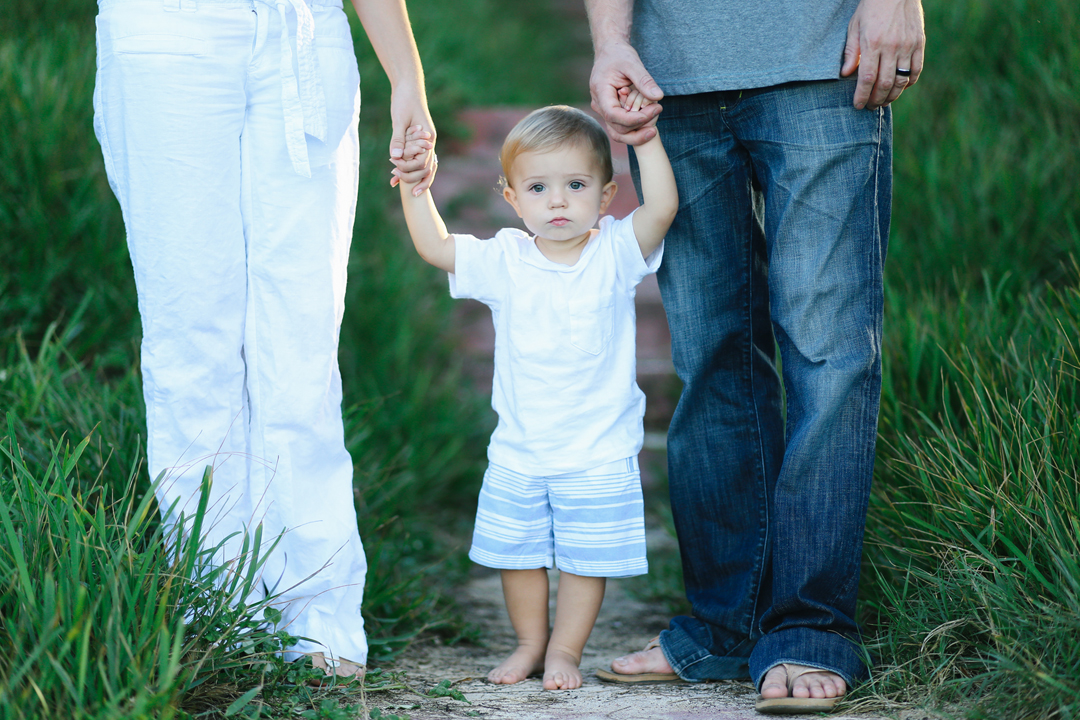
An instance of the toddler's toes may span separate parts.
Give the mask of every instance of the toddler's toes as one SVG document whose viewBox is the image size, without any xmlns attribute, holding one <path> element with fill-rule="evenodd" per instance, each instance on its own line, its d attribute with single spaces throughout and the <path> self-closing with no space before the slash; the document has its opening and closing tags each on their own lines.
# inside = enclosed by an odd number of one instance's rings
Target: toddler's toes
<svg viewBox="0 0 1080 720">
<path fill-rule="evenodd" d="M 575 678 L 563 672 L 557 672 L 545 676 L 543 683 L 544 690 L 560 690 L 575 689 L 581 686 L 580 677 L 575 683 Z"/>
<path fill-rule="evenodd" d="M 564 690 L 580 688 L 582 684 L 582 676 L 577 664 L 576 659 L 559 652 L 549 652 L 545 660 L 546 671 L 544 676 L 543 687 L 548 690 Z"/>
</svg>

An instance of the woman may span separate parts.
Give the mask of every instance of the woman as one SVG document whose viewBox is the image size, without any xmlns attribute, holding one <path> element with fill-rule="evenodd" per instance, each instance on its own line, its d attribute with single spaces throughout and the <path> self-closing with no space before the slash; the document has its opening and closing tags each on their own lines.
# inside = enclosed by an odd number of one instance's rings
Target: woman
<svg viewBox="0 0 1080 720">
<path fill-rule="evenodd" d="M 316 666 L 339 677 L 361 675 L 368 651 L 360 610 L 366 566 L 352 500 L 352 462 L 344 446 L 337 348 L 358 182 L 359 78 L 348 24 L 340 0 L 99 0 L 95 125 L 110 182 L 124 214 L 143 327 L 142 356 L 149 468 L 167 524 L 193 515 L 205 466 L 214 467 L 210 506 L 204 527 L 205 548 L 221 545 L 215 561 L 226 563 L 239 556 L 243 533 L 262 523 L 264 538 L 279 540 L 262 571 L 263 591 L 278 596 L 289 633 L 306 638 L 291 650 L 311 655 Z M 422 69 L 402 0 L 352 0 L 393 87 L 391 157 L 405 178 L 431 183 L 434 153 L 402 157 L 406 129 L 435 135 L 426 104 Z"/>
</svg>

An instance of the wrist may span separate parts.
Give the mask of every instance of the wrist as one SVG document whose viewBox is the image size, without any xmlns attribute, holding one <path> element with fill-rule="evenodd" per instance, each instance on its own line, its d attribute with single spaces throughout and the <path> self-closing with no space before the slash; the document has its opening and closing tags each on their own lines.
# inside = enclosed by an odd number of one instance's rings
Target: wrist
<svg viewBox="0 0 1080 720">
<path fill-rule="evenodd" d="M 593 40 L 594 54 L 597 58 L 603 55 L 620 54 L 627 52 L 637 53 L 631 44 L 628 36 L 624 35 L 611 34 L 606 36 L 594 36 Z"/>
</svg>

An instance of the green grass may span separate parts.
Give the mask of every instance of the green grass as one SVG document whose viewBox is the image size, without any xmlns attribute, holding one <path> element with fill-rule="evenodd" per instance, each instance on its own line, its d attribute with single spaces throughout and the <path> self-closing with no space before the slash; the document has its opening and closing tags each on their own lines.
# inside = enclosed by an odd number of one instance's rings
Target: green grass
<svg viewBox="0 0 1080 720">
<path fill-rule="evenodd" d="M 1080 686 L 1074 674 L 1080 655 L 1080 414 L 1080 274 L 1074 266 L 1068 283 L 1017 296 L 1005 310 L 983 297 L 981 311 L 969 317 L 965 339 L 952 347 L 940 368 L 940 402 L 932 413 L 891 396 L 892 414 L 904 417 L 908 432 L 897 432 L 894 423 L 883 423 L 878 480 L 868 520 L 869 581 L 864 589 L 867 613 L 876 634 L 875 651 L 886 664 L 869 690 L 891 696 L 940 702 L 966 700 L 974 717 L 1080 717 Z M 957 341 L 915 304 L 893 322 L 919 334 L 928 347 Z M 934 308 L 945 317 L 959 312 L 958 301 L 939 298 Z"/>
<path fill-rule="evenodd" d="M 995 282 L 1010 272 L 1029 285 L 1060 277 L 1062 261 L 1080 245 L 1080 184 L 1074 180 L 1080 167 L 1080 49 L 1080 12 L 1071 0 L 1032 2 L 1025 0 L 925 0 L 928 43 L 925 73 L 916 86 L 893 105 L 895 122 L 894 209 L 888 273 L 892 285 L 906 294 L 928 288 L 950 291 L 975 285 L 986 272 Z"/>
</svg>

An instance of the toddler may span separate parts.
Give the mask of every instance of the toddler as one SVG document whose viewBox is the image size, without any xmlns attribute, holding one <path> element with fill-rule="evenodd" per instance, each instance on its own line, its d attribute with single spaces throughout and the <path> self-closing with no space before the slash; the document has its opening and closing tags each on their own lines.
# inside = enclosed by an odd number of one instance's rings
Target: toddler
<svg viewBox="0 0 1080 720">
<path fill-rule="evenodd" d="M 422 259 L 450 273 L 451 296 L 477 299 L 491 307 L 496 334 L 493 404 L 499 419 L 488 449 L 489 465 L 481 490 L 470 558 L 481 565 L 501 569 L 506 604 L 519 647 L 487 677 L 492 683 L 515 683 L 542 671 L 544 689 L 573 689 L 581 686 L 580 657 L 602 603 L 606 577 L 625 577 L 646 573 L 643 507 L 637 459 L 642 443 L 645 399 L 635 380 L 635 287 L 660 265 L 664 236 L 676 212 L 678 200 L 672 171 L 658 134 L 636 148 L 644 203 L 625 219 L 600 218 L 615 194 L 609 141 L 599 123 L 579 110 L 557 105 L 532 112 L 511 131 L 502 147 L 503 193 L 530 232 L 504 228 L 491 240 L 448 234 L 429 194 L 401 181 L 401 195 L 410 234 Z M 549 637 L 547 571 L 555 561 L 561 570 L 554 625 Z M 406 157 L 429 147 L 430 136 L 416 128 L 407 137 Z M 636 93 L 625 102 L 642 102 Z"/>
</svg>

